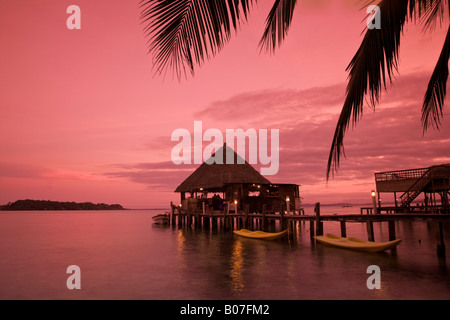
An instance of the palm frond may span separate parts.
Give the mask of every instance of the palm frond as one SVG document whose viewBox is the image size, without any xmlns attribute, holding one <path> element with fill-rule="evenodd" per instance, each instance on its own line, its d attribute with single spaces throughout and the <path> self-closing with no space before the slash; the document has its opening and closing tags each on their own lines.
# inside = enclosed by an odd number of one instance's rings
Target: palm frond
<svg viewBox="0 0 450 320">
<path fill-rule="evenodd" d="M 346 91 L 346 98 L 337 123 L 328 160 L 327 169 L 327 180 L 329 179 L 330 173 L 334 173 L 338 168 L 341 155 L 344 154 L 343 144 L 344 136 L 351 122 L 354 126 L 363 114 L 363 107 L 366 95 L 369 95 L 369 102 L 374 108 L 380 97 L 381 90 L 386 88 L 386 80 L 392 81 L 393 71 L 397 69 L 400 40 L 404 24 L 408 16 L 408 1 L 400 0 L 383 0 L 378 5 L 381 12 L 380 18 L 381 28 L 367 29 L 366 33 L 360 46 L 347 68 L 349 72 L 349 80 Z"/>
<path fill-rule="evenodd" d="M 219 52 L 230 37 L 232 30 L 237 30 L 240 22 L 246 19 L 253 0 L 219 0 L 215 1 L 201 0 L 141 0 L 141 21 L 145 24 L 144 31 L 149 43 L 149 52 L 154 53 L 154 63 L 156 67 L 156 72 L 162 73 L 171 68 L 178 78 L 188 70 L 193 74 L 195 65 L 200 65 L 207 59 Z"/>
<path fill-rule="evenodd" d="M 297 1 L 298 0 L 276 0 L 266 20 L 266 24 L 264 32 L 262 37 L 260 40 L 259 45 L 262 51 L 263 47 L 267 51 L 274 52 L 277 46 L 280 46 L 285 37 L 286 36 L 292 21 L 293 14 Z"/>
<path fill-rule="evenodd" d="M 446 96 L 446 89 L 449 72 L 448 63 L 450 56 L 450 26 L 449 28 L 440 55 L 427 87 L 427 90 L 424 97 L 424 101 L 422 109 L 422 119 L 423 131 L 425 132 L 429 126 L 432 126 L 439 130 L 440 121 L 443 114 L 443 110 L 444 100 Z"/>
<path fill-rule="evenodd" d="M 438 20 L 441 24 L 445 16 L 445 8 L 447 4 L 447 0 L 410 0 L 411 14 L 412 17 L 416 18 L 419 22 L 423 24 L 423 30 L 433 30 Z"/>
</svg>

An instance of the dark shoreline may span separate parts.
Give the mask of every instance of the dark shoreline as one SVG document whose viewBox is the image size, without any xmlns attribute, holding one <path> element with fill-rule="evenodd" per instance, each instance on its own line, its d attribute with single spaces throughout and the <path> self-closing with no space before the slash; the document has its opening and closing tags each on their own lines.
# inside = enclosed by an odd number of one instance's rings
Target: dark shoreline
<svg viewBox="0 0 450 320">
<path fill-rule="evenodd" d="M 127 210 L 119 204 L 109 204 L 99 203 L 95 204 L 91 202 L 84 202 L 80 203 L 74 202 L 65 202 L 45 200 L 33 200 L 27 199 L 25 200 L 18 200 L 12 203 L 11 202 L 5 205 L 0 205 L 0 211 L 48 211 L 65 210 L 69 211 L 92 210 Z"/>
</svg>

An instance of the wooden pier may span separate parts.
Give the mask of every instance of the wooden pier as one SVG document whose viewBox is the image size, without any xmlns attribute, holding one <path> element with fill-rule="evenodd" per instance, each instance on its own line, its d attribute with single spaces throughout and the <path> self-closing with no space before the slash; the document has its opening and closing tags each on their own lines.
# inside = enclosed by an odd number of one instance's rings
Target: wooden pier
<svg viewBox="0 0 450 320">
<path fill-rule="evenodd" d="M 396 235 L 395 224 L 399 221 L 422 221 L 427 220 L 436 223 L 437 237 L 437 252 L 439 257 L 445 257 L 445 247 L 443 229 L 443 222 L 450 222 L 450 214 L 422 213 L 403 213 L 381 214 L 366 214 L 322 215 L 320 212 L 320 203 L 316 203 L 314 210 L 315 215 L 305 215 L 303 211 L 271 213 L 266 212 L 264 205 L 262 212 L 256 213 L 250 213 L 247 206 L 242 212 L 220 212 L 211 210 L 202 212 L 178 212 L 177 208 L 173 205 L 170 215 L 170 224 L 174 226 L 183 226 L 187 225 L 196 228 L 200 228 L 219 227 L 224 230 L 234 230 L 242 228 L 267 231 L 278 222 L 278 226 L 283 230 L 287 228 L 290 232 L 294 232 L 296 224 L 300 222 L 309 223 L 310 238 L 313 240 L 315 235 L 324 235 L 324 230 L 323 221 L 334 221 L 340 223 L 340 236 L 347 237 L 346 222 L 360 222 L 366 224 L 367 232 L 367 237 L 369 241 L 375 241 L 373 223 L 376 222 L 388 222 L 389 241 L 396 240 Z"/>
</svg>

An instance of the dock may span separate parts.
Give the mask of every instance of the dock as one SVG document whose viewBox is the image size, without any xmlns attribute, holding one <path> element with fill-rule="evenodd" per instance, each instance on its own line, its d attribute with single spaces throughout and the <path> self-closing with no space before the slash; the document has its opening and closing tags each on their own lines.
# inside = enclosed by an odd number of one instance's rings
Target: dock
<svg viewBox="0 0 450 320">
<path fill-rule="evenodd" d="M 266 231 L 272 226 L 276 224 L 282 229 L 288 229 L 292 234 L 296 229 L 296 224 L 301 223 L 309 223 L 310 238 L 313 240 L 315 235 L 324 235 L 324 229 L 323 222 L 328 221 L 340 222 L 340 237 L 347 237 L 347 223 L 354 222 L 366 223 L 367 240 L 371 241 L 375 241 L 373 224 L 376 222 L 388 222 L 389 241 L 397 239 L 395 226 L 398 221 L 430 221 L 436 225 L 437 241 L 436 245 L 438 257 L 445 258 L 445 243 L 444 238 L 443 223 L 450 222 L 450 214 L 434 213 L 416 213 L 366 214 L 342 214 L 322 215 L 320 212 L 320 203 L 316 203 L 314 209 L 315 215 L 305 215 L 304 211 L 288 212 L 265 212 L 264 207 L 262 212 L 258 212 L 250 213 L 247 206 L 246 210 L 239 212 L 223 212 L 211 210 L 203 212 L 192 212 L 178 211 L 177 207 L 173 206 L 170 215 L 170 224 L 173 226 L 190 226 L 194 228 L 220 228 L 225 231 L 230 230 L 230 231 L 244 228 L 254 230 L 259 230 Z M 365 211 L 361 210 L 361 213 L 371 211 Z"/>
</svg>

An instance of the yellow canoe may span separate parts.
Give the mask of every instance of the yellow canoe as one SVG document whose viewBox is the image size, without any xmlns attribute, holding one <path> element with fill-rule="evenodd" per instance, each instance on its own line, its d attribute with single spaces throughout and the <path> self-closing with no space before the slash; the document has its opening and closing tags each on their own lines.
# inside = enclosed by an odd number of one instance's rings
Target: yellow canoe
<svg viewBox="0 0 450 320">
<path fill-rule="evenodd" d="M 271 240 L 279 238 L 283 236 L 287 233 L 287 229 L 283 231 L 276 233 L 272 233 L 261 231 L 253 231 L 246 229 L 242 229 L 238 230 L 234 230 L 233 232 L 237 235 L 244 237 L 250 238 L 259 239 Z"/>
<path fill-rule="evenodd" d="M 346 238 L 330 234 L 326 234 L 325 236 L 314 236 L 317 242 L 328 245 L 349 249 L 368 252 L 378 252 L 394 248 L 402 241 L 399 239 L 387 242 L 377 242 L 367 241 L 352 237 Z"/>
</svg>

